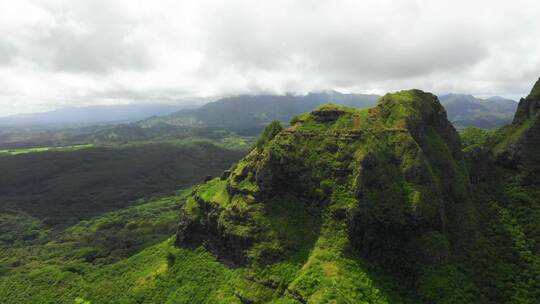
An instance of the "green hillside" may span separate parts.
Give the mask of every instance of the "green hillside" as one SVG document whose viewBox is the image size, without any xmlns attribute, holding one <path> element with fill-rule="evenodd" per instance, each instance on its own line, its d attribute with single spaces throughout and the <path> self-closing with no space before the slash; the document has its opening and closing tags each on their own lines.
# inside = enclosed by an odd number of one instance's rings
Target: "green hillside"
<svg viewBox="0 0 540 304">
<path fill-rule="evenodd" d="M 540 100 L 533 89 L 532 94 L 520 102 L 513 124 L 490 134 L 467 131 L 465 148 L 437 96 L 418 90 L 401 91 L 383 96 L 375 107 L 363 110 L 328 103 L 293 118 L 290 126 L 283 129 L 277 121 L 271 123 L 249 153 L 223 174 L 176 194 L 143 200 L 125 209 L 91 215 L 83 221 L 71 222 L 61 229 L 49 232 L 39 228 L 40 222 L 22 221 L 6 212 L 5 221 L 14 227 L 34 227 L 41 234 L 33 238 L 42 241 L 22 240 L 0 247 L 0 298 L 6 303 L 452 303 L 539 303 L 540 299 L 540 188 L 537 178 L 540 166 L 538 157 Z"/>
</svg>

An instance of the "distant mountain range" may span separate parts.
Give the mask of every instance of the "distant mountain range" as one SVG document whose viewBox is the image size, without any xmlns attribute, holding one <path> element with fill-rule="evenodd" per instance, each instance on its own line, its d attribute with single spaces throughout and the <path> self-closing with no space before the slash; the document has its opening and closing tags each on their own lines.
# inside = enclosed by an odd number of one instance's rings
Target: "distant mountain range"
<svg viewBox="0 0 540 304">
<path fill-rule="evenodd" d="M 242 133 L 258 133 L 262 127 L 272 120 L 287 122 L 294 116 L 311 110 L 320 105 L 327 102 L 358 108 L 365 108 L 374 106 L 380 96 L 376 95 L 356 94 L 346 94 L 331 90 L 301 95 L 245 95 L 223 98 L 196 108 L 192 106 L 139 104 L 91 106 L 85 107 L 68 107 L 46 112 L 14 115 L 0 118 L 0 126 L 5 131 L 10 129 L 47 130 L 69 127 L 79 127 L 100 124 L 137 122 L 142 127 L 151 127 L 157 124 L 167 124 L 177 126 L 204 126 L 214 128 L 223 128 Z M 494 97 L 482 99 L 470 95 L 460 94 L 449 94 L 438 97 L 446 109 L 450 120 L 459 128 L 470 126 L 485 128 L 493 128 L 509 123 L 517 107 L 517 102 L 500 97 Z"/>
<path fill-rule="evenodd" d="M 0 147 L 4 148 L 66 145 L 86 143 L 123 143 L 151 139 L 199 137 L 214 139 L 218 136 L 232 132 L 244 136 L 257 136 L 266 125 L 273 120 L 278 120 L 287 125 L 295 115 L 310 111 L 322 104 L 331 103 L 358 108 L 367 108 L 375 106 L 380 95 L 346 94 L 335 91 L 322 91 L 303 95 L 245 95 L 223 98 L 196 108 L 185 108 L 179 110 L 179 106 L 153 105 L 98 106 L 82 108 L 66 108 L 44 113 L 28 114 L 0 118 Z M 509 123 L 518 105 L 515 101 L 498 97 L 482 99 L 470 95 L 458 94 L 448 94 L 438 97 L 448 113 L 448 118 L 459 130 L 467 127 L 496 128 Z"/>
<path fill-rule="evenodd" d="M 246 95 L 224 98 L 195 109 L 185 109 L 163 117 L 156 117 L 142 121 L 138 124 L 143 127 L 151 127 L 158 124 L 167 124 L 179 126 L 204 126 L 214 128 L 222 128 L 242 134 L 258 134 L 262 128 L 272 120 L 279 120 L 286 123 L 294 116 L 311 110 L 324 103 L 330 103 L 358 108 L 366 108 L 374 106 L 380 96 L 376 95 L 352 94 L 345 94 L 334 91 L 324 91 L 305 95 Z M 499 97 L 493 97 L 482 99 L 470 95 L 460 94 L 449 94 L 438 97 L 447 111 L 449 120 L 459 129 L 467 127 L 492 128 L 500 127 L 510 122 L 517 107 L 516 101 Z"/>
<path fill-rule="evenodd" d="M 518 105 L 516 101 L 499 97 L 492 97 L 485 99 L 478 98 L 471 95 L 459 94 L 448 94 L 439 96 L 440 103 L 447 109 L 448 119 L 453 123 L 456 128 L 461 129 L 466 127 L 491 128 L 501 127 L 511 122 Z"/>
<path fill-rule="evenodd" d="M 155 117 L 139 123 L 142 127 L 150 127 L 156 124 L 165 123 L 180 126 L 203 126 L 213 128 L 222 128 L 242 134 L 251 135 L 258 134 L 266 124 L 273 120 L 278 120 L 288 123 L 293 116 L 309 111 L 322 104 L 330 102 L 336 104 L 358 108 L 373 107 L 380 96 L 376 95 L 356 94 L 346 94 L 335 91 L 323 91 L 304 95 L 243 95 L 224 98 L 204 105 L 195 109 L 187 109 L 162 117 Z"/>
<path fill-rule="evenodd" d="M 107 105 L 80 107 L 68 107 L 46 112 L 23 114 L 14 115 L 5 117 L 0 117 L 0 127 L 7 128 L 21 128 L 36 129 L 43 130 L 43 128 L 49 129 L 86 126 L 105 123 L 121 123 L 132 122 L 154 116 L 166 115 L 177 111 L 186 107 L 177 105 L 143 104 L 128 104 L 124 105 Z"/>
<path fill-rule="evenodd" d="M 375 95 L 351 94 L 345 94 L 334 91 L 324 91 L 305 95 L 243 95 L 225 98 L 207 104 L 195 109 L 184 109 L 165 116 L 156 116 L 133 123 L 123 124 L 97 129 L 91 132 L 87 132 L 76 137 L 70 137 L 76 141 L 69 143 L 97 143 L 126 142 L 162 138 L 181 138 L 194 137 L 214 140 L 221 139 L 225 136 L 230 136 L 231 132 L 245 136 L 257 136 L 266 125 L 273 120 L 278 120 L 286 124 L 296 115 L 309 111 L 322 104 L 329 102 L 359 108 L 366 108 L 375 105 L 379 96 Z"/>
</svg>

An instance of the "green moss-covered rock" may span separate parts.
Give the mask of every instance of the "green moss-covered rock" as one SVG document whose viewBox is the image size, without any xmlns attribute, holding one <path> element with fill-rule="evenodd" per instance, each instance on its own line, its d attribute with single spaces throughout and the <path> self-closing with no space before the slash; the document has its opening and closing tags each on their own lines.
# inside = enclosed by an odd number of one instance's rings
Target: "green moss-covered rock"
<svg viewBox="0 0 540 304">
<path fill-rule="evenodd" d="M 533 198 L 539 192 L 526 182 L 539 164 L 537 113 L 486 138 L 485 142 L 472 145 L 463 151 L 458 133 L 447 119 L 445 111 L 434 95 L 416 89 L 384 95 L 375 108 L 361 110 L 327 104 L 293 119 L 290 127 L 277 132 L 278 127 L 270 127 L 265 140 L 232 168 L 226 177 L 209 181 L 196 189 L 182 210 L 176 242 L 181 246 L 202 245 L 213 252 L 225 264 L 239 268 L 244 277 L 235 287 L 235 295 L 244 303 L 501 303 L 534 303 L 540 300 L 538 289 L 540 275 L 538 210 L 540 202 Z M 511 160 L 529 169 L 518 174 L 501 165 L 501 153 L 513 152 Z M 534 92 L 526 100 L 537 100 Z"/>
<path fill-rule="evenodd" d="M 275 135 L 249 154 L 234 167 L 226 180 L 214 180 L 201 186 L 194 192 L 192 200 L 183 210 L 177 240 L 179 245 L 204 244 L 223 260 L 237 266 L 266 267 L 289 260 L 304 248 L 312 246 L 311 253 L 303 262 L 302 269 L 282 292 L 297 300 L 332 299 L 332 295 L 323 293 L 328 284 L 342 284 L 345 291 L 351 279 L 350 299 L 361 299 L 352 286 L 355 273 L 368 273 L 350 258 L 350 254 L 392 272 L 415 276 L 427 267 L 440 267 L 447 262 L 451 251 L 459 247 L 473 235 L 474 217 L 468 194 L 468 179 L 458 134 L 446 118 L 446 113 L 434 95 L 417 90 L 399 92 L 382 97 L 377 107 L 367 110 L 360 110 L 328 104 L 295 118 L 294 124 Z M 275 227 L 270 216 L 273 204 L 281 197 L 289 197 L 292 210 L 299 204 L 320 218 L 321 226 L 318 241 L 307 245 L 297 239 L 293 242 L 286 236 L 291 233 Z M 366 286 L 372 292 L 380 292 L 378 288 Z M 427 241 L 443 245 L 426 246 Z M 375 296 L 382 304 L 385 300 L 383 296 Z M 328 274 L 336 277 L 328 282 Z"/>
</svg>

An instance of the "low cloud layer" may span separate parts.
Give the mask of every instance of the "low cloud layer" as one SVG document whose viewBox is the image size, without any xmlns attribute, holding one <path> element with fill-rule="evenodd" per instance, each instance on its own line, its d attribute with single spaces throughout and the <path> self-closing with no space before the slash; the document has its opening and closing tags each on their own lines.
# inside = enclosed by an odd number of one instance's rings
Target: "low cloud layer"
<svg viewBox="0 0 540 304">
<path fill-rule="evenodd" d="M 37 111 L 68 105 L 84 105 L 135 102 L 178 102 L 243 93 L 267 93 L 304 92 L 323 89 L 336 89 L 355 92 L 378 93 L 415 87 L 439 93 L 460 92 L 483 96 L 494 95 L 516 97 L 526 94 L 540 74 L 540 3 L 536 0 L 493 1 L 385 0 L 359 1 L 348 0 L 296 1 L 220 1 L 38 0 L 9 0 L 0 2 L 0 116 L 21 112 Z"/>
</svg>

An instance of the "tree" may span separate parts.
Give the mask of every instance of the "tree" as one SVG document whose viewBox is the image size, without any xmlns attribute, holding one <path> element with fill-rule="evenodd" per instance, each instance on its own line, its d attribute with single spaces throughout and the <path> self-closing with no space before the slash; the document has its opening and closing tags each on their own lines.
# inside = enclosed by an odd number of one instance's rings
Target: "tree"
<svg viewBox="0 0 540 304">
<path fill-rule="evenodd" d="M 277 134 L 283 130 L 282 126 L 278 120 L 274 120 L 268 125 L 267 125 L 262 134 L 256 143 L 256 148 L 260 148 L 265 144 L 274 138 Z"/>
<path fill-rule="evenodd" d="M 462 142 L 462 146 L 465 148 L 474 145 L 485 145 L 488 140 L 490 136 L 490 132 L 483 129 L 478 128 L 474 127 L 468 127 L 470 128 L 463 129 L 460 133 L 461 140 Z"/>
</svg>

